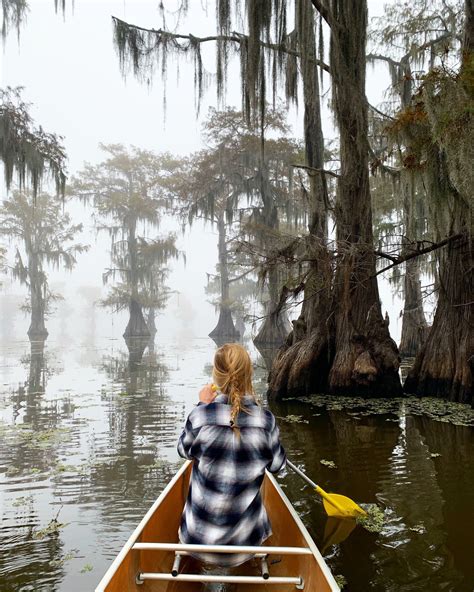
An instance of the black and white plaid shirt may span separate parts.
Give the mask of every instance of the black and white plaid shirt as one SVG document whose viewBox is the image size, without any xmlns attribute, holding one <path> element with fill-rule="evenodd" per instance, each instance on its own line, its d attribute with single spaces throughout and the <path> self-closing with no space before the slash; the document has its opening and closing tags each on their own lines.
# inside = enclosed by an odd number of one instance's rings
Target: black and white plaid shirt
<svg viewBox="0 0 474 592">
<path fill-rule="evenodd" d="M 245 395 L 243 402 L 248 412 L 240 412 L 235 423 L 240 429 L 240 435 L 233 430 L 230 424 L 231 407 L 225 395 L 218 395 L 212 404 L 198 404 L 189 415 L 178 443 L 178 453 L 184 458 L 194 460 L 189 492 L 181 520 L 179 535 L 180 542 L 190 544 L 247 545 L 261 545 L 271 534 L 271 526 L 263 504 L 260 490 L 266 469 L 275 474 L 282 469 L 286 461 L 286 455 L 279 439 L 279 432 L 273 413 L 257 405 L 253 397 Z M 200 554 L 199 558 L 204 561 L 221 565 L 237 565 L 249 559 L 249 555 L 239 554 Z"/>
</svg>

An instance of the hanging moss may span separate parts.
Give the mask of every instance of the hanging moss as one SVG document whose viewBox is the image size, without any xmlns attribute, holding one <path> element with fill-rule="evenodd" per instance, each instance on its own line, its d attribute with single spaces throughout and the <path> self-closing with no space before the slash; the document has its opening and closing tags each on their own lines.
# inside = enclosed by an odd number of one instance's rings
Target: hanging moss
<svg viewBox="0 0 474 592">
<path fill-rule="evenodd" d="M 1 4 L 2 6 L 2 27 L 1 31 L 3 42 L 5 42 L 8 33 L 11 28 L 16 29 L 19 38 L 21 24 L 24 20 L 28 11 L 28 5 L 26 0 L 2 0 Z"/>
<path fill-rule="evenodd" d="M 21 100 L 21 87 L 13 88 L 0 89 L 0 159 L 4 164 L 4 179 L 8 190 L 15 176 L 21 190 L 30 182 L 34 195 L 39 191 L 41 181 L 44 176 L 50 176 L 55 182 L 58 194 L 64 195 L 66 179 L 65 168 L 66 156 L 61 137 L 54 134 L 45 132 L 41 127 L 36 128 L 28 110 L 29 106 Z"/>
</svg>

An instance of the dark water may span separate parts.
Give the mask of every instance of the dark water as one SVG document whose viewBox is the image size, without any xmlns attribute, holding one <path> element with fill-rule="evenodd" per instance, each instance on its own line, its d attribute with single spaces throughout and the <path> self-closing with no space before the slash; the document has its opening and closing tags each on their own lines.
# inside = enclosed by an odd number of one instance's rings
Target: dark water
<svg viewBox="0 0 474 592">
<path fill-rule="evenodd" d="M 128 352 L 122 340 L 103 340 L 98 347 L 61 347 L 50 340 L 47 345 L 13 341 L 0 348 L 0 591 L 5 592 L 48 591 L 75 592 L 92 591 L 138 521 L 181 464 L 174 447 L 184 420 L 195 401 L 199 386 L 209 380 L 214 345 L 207 337 L 177 344 L 157 336 L 154 350 Z M 353 410 L 329 409 L 307 402 L 290 401 L 270 406 L 280 420 L 283 441 L 292 459 L 327 490 L 345 494 L 360 503 L 378 503 L 385 511 L 385 524 L 380 534 L 327 519 L 318 498 L 296 477 L 289 474 L 279 478 L 333 571 L 346 577 L 348 591 L 472 591 L 474 587 L 474 428 L 434 420 L 424 415 L 415 415 L 401 402 L 389 413 L 365 414 Z M 257 360 L 256 386 L 263 393 L 266 381 L 262 360 Z M 332 460 L 337 468 L 324 467 L 320 460 Z"/>
</svg>

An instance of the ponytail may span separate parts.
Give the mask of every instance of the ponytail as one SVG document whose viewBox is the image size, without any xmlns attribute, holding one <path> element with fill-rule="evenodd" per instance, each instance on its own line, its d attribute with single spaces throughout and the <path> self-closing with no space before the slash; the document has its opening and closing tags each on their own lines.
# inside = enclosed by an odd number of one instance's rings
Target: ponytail
<svg viewBox="0 0 474 592">
<path fill-rule="evenodd" d="M 216 351 L 214 362 L 213 376 L 214 380 L 220 391 L 228 396 L 228 402 L 231 407 L 230 422 L 230 426 L 240 437 L 240 431 L 237 424 L 238 416 L 241 411 L 246 412 L 241 399 L 246 395 L 254 395 L 254 390 L 252 384 L 252 366 L 250 358 L 246 350 L 240 344 L 225 344 Z"/>
</svg>

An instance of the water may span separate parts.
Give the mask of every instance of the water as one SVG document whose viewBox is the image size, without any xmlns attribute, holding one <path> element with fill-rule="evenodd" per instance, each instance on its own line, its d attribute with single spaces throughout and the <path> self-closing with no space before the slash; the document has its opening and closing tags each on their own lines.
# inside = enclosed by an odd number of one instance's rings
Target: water
<svg viewBox="0 0 474 592">
<path fill-rule="evenodd" d="M 214 344 L 207 338 L 176 342 L 158 334 L 153 352 L 147 348 L 141 360 L 139 350 L 130 355 L 122 339 L 101 339 L 94 347 L 74 345 L 66 348 L 50 339 L 45 344 L 14 341 L 0 347 L 0 591 L 5 592 L 85 592 L 93 589 L 140 519 L 180 465 L 175 447 L 184 419 L 196 401 L 198 388 L 209 380 Z M 378 503 L 385 511 L 385 524 L 380 534 L 327 519 L 317 496 L 297 477 L 288 473 L 279 480 L 334 572 L 347 578 L 347 591 L 472 591 L 474 587 L 474 428 L 442 422 L 407 411 L 401 403 L 394 413 L 367 415 L 350 410 L 328 410 L 318 405 L 293 401 L 270 405 L 280 420 L 282 439 L 293 460 L 327 490 L 342 493 L 361 503 Z M 257 358 L 256 385 L 262 393 L 266 385 L 263 361 Z M 332 460 L 337 468 L 325 467 L 320 460 Z"/>
</svg>

